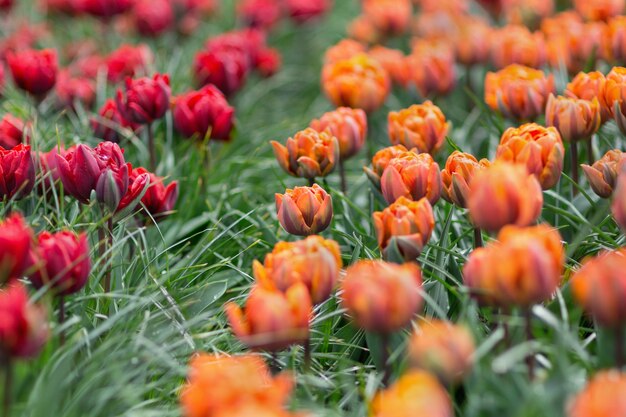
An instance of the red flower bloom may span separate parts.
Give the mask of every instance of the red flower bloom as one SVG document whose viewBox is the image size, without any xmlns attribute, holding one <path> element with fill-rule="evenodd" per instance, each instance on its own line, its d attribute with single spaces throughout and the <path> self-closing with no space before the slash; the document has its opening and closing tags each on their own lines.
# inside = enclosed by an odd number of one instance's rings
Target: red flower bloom
<svg viewBox="0 0 626 417">
<path fill-rule="evenodd" d="M 193 66 L 194 76 L 198 85 L 203 86 L 209 84 L 213 84 L 219 88 L 225 95 L 230 95 L 240 89 L 246 80 L 249 68 L 248 57 L 243 53 L 234 49 L 219 49 L 212 51 L 201 51 L 196 55 Z"/>
<path fill-rule="evenodd" d="M 198 91 L 192 91 L 184 94 L 176 98 L 173 111 L 174 126 L 182 135 L 188 138 L 195 136 L 200 140 L 204 140 L 207 135 L 214 139 L 229 141 L 234 122 L 234 109 L 230 106 L 222 93 L 212 85 L 208 85 Z"/>
<path fill-rule="evenodd" d="M 131 173 L 131 181 L 140 176 L 145 175 L 149 175 L 149 186 L 145 193 L 141 199 L 141 204 L 143 207 L 144 213 L 156 220 L 162 219 L 173 210 L 177 200 L 179 190 L 177 181 L 172 182 L 166 186 L 163 178 L 149 172 L 144 168 L 140 167 L 135 169 Z"/>
<path fill-rule="evenodd" d="M 0 223 L 0 284 L 22 277 L 27 267 L 28 253 L 31 245 L 32 235 L 32 231 L 24 221 L 23 217 L 19 214 L 13 214 Z"/>
<path fill-rule="evenodd" d="M 170 0 L 140 0 L 135 5 L 133 10 L 135 23 L 138 31 L 141 35 L 154 37 L 158 36 L 170 28 L 174 22 L 174 14 Z"/>
<path fill-rule="evenodd" d="M 281 16 L 281 10 L 280 3 L 276 0 L 241 0 L 237 6 L 237 14 L 246 25 L 252 27 L 256 27 L 264 29 L 270 29 L 278 22 Z"/>
<path fill-rule="evenodd" d="M 137 46 L 127 45 L 122 45 L 116 50 L 110 53 L 106 60 L 108 79 L 110 82 L 115 83 L 122 81 L 125 77 L 132 77 L 139 73 L 145 73 L 147 68 L 154 58 L 150 48 L 146 45 L 142 44 Z"/>
<path fill-rule="evenodd" d="M 62 71 L 59 75 L 56 87 L 56 92 L 61 105 L 64 107 L 73 109 L 76 102 L 80 102 L 85 108 L 91 108 L 94 101 L 96 93 L 95 88 L 95 83 L 90 79 L 82 77 L 72 77 L 69 73 L 69 71 Z"/>
<path fill-rule="evenodd" d="M 132 0 L 82 0 L 81 5 L 81 10 L 95 17 L 106 21 L 117 15 L 122 14 L 128 11 L 132 8 L 133 2 Z"/>
<path fill-rule="evenodd" d="M 7 199 L 14 198 L 18 200 L 29 194 L 33 189 L 35 182 L 35 178 L 34 163 L 31 154 L 30 146 L 21 144 L 9 150 L 0 149 L 0 198 Z"/>
<path fill-rule="evenodd" d="M 286 11 L 293 20 L 298 23 L 302 23 L 319 17 L 326 13 L 332 6 L 332 0 L 286 0 L 285 3 Z"/>
<path fill-rule="evenodd" d="M 8 53 L 7 58 L 12 77 L 19 88 L 35 96 L 43 96 L 53 88 L 56 82 L 58 68 L 56 51 L 51 49 L 39 50 L 34 50 L 31 49 L 13 53 Z"/>
<path fill-rule="evenodd" d="M 11 149 L 24 142 L 24 129 L 25 125 L 22 120 L 10 114 L 6 114 L 0 122 L 0 146 L 6 149 Z"/>
<path fill-rule="evenodd" d="M 148 124 L 163 117 L 168 110 L 169 106 L 171 92 L 168 75 L 155 74 L 152 79 L 145 77 L 132 80 L 129 77 L 126 81 L 126 90 L 125 94 L 120 90 L 117 91 L 116 101 L 119 112 L 126 119 L 132 122 L 140 124 Z"/>
<path fill-rule="evenodd" d="M 122 137 L 121 133 L 124 128 L 133 131 L 139 130 L 140 125 L 128 121 L 121 115 L 115 102 L 113 99 L 108 99 L 101 108 L 98 113 L 98 117 L 92 119 L 91 125 L 95 137 L 112 142 L 119 143 Z"/>
</svg>

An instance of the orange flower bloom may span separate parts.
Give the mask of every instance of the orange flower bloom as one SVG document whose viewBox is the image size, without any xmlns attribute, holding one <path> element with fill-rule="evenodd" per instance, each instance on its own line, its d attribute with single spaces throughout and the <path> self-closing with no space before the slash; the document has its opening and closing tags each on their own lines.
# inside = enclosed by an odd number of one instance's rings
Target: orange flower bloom
<svg viewBox="0 0 626 417">
<path fill-rule="evenodd" d="M 397 201 L 382 211 L 373 213 L 373 219 L 379 245 L 386 259 L 401 258 L 407 261 L 414 261 L 419 256 L 430 237 L 434 228 L 434 216 L 432 207 L 425 197 L 415 202 L 401 196 Z"/>
<path fill-rule="evenodd" d="M 405 33 L 408 28 L 412 14 L 412 6 L 410 0 L 363 0 L 362 4 L 363 10 L 363 14 L 368 17 L 377 29 L 384 34 L 389 35 L 399 35 Z"/>
<path fill-rule="evenodd" d="M 423 321 L 411 337 L 408 347 L 408 356 L 411 367 L 425 370 L 437 375 L 441 381 L 447 385 L 459 381 L 468 373 L 472 366 L 475 346 L 471 333 L 463 326 L 455 325 L 449 322 L 440 320 L 433 320 L 429 322 Z"/>
<path fill-rule="evenodd" d="M 561 138 L 557 130 L 553 127 L 546 128 L 534 123 L 529 123 L 516 128 L 510 128 L 505 131 L 496 152 L 496 159 L 511 162 L 524 164 L 529 172 L 537 177 L 543 189 L 548 189 L 556 185 L 561 175 L 565 151 Z"/>
<path fill-rule="evenodd" d="M 414 152 L 407 152 L 389 161 L 385 169 L 381 178 L 381 190 L 386 201 L 390 204 L 394 202 L 402 196 L 417 201 L 425 197 L 428 199 L 431 204 L 435 204 L 439 199 L 441 194 L 441 180 L 439 167 L 430 154 L 417 154 Z"/>
<path fill-rule="evenodd" d="M 534 27 L 545 18 L 552 15 L 554 11 L 554 0 L 509 0 L 505 2 L 503 13 L 508 24 L 522 25 L 530 27 Z"/>
<path fill-rule="evenodd" d="M 222 415 L 227 412 L 247 406 L 281 410 L 287 401 L 293 386 L 292 378 L 286 374 L 282 374 L 276 377 L 272 377 L 263 359 L 257 355 L 229 356 L 202 353 L 193 357 L 190 362 L 188 380 L 181 393 L 180 399 L 185 417 L 206 417 Z"/>
<path fill-rule="evenodd" d="M 320 132 L 310 128 L 299 132 L 292 138 L 288 138 L 285 146 L 275 141 L 270 142 L 273 147 L 275 156 L 279 164 L 289 175 L 311 179 L 317 177 L 323 177 L 329 174 L 334 169 L 339 157 L 339 147 L 337 139 L 326 131 Z"/>
<path fill-rule="evenodd" d="M 412 26 L 412 32 L 419 42 L 424 40 L 429 41 L 452 41 L 458 39 L 460 32 L 460 23 L 464 16 L 451 14 L 447 11 L 439 10 L 430 12 L 421 12 L 413 19 Z"/>
<path fill-rule="evenodd" d="M 432 95 L 446 95 L 454 88 L 456 81 L 454 49 L 451 44 L 444 42 L 436 42 L 420 40 L 413 43 L 413 49 L 411 54 L 407 58 L 407 63 L 412 79 L 421 95 L 424 97 L 428 97 Z"/>
<path fill-rule="evenodd" d="M 328 48 L 324 56 L 324 64 L 326 65 L 349 59 L 355 56 L 366 52 L 367 50 L 366 46 L 359 42 L 351 39 L 344 39 L 336 44 Z"/>
<path fill-rule="evenodd" d="M 411 416 L 446 417 L 453 417 L 454 413 L 451 401 L 447 392 L 432 375 L 423 371 L 416 370 L 407 372 L 386 390 L 378 393 L 371 404 L 371 417 L 406 417 Z"/>
<path fill-rule="evenodd" d="M 563 139 L 570 142 L 589 139 L 600 128 L 601 122 L 600 106 L 597 98 L 590 101 L 560 96 L 556 97 L 551 94 L 546 105 L 546 124 L 549 126 L 554 126 L 560 133 Z"/>
<path fill-rule="evenodd" d="M 617 184 L 615 190 L 613 201 L 611 207 L 611 211 L 616 222 L 621 227 L 622 231 L 626 231 L 626 167 L 622 161 L 617 168 L 620 172 L 617 178 Z"/>
<path fill-rule="evenodd" d="M 387 98 L 390 88 L 390 79 L 387 73 L 377 61 L 365 54 L 359 54 L 348 59 L 325 65 L 322 72 L 322 85 L 325 93 L 332 103 L 338 107 L 343 106 L 354 108 L 360 108 L 369 113 L 383 105 Z"/>
<path fill-rule="evenodd" d="M 539 68 L 545 64 L 547 57 L 545 39 L 542 33 L 538 32 L 531 33 L 525 26 L 509 25 L 498 30 L 493 34 L 491 54 L 492 61 L 496 68 L 501 69 L 513 64 L 517 64 L 527 66 L 533 68 Z"/>
<path fill-rule="evenodd" d="M 616 16 L 608 22 L 610 42 L 612 57 L 616 60 L 623 63 L 626 62 L 626 16 Z"/>
<path fill-rule="evenodd" d="M 561 12 L 552 17 L 547 17 L 541 21 L 541 30 L 548 39 L 560 36 L 567 32 L 578 32 L 583 24 L 583 20 L 579 14 L 572 10 L 569 11 Z"/>
<path fill-rule="evenodd" d="M 338 280 L 342 263 L 339 245 L 335 241 L 325 239 L 319 236 L 310 236 L 303 240 L 292 242 L 280 242 L 276 244 L 272 252 L 266 255 L 263 265 L 256 260 L 253 265 L 254 275 L 257 281 L 261 283 L 266 287 L 274 287 L 281 291 L 288 291 L 295 283 L 303 283 L 309 291 L 313 303 L 318 304 L 329 298 Z"/>
<path fill-rule="evenodd" d="M 419 6 L 422 13 L 427 13 L 443 11 L 453 15 L 468 13 L 469 9 L 469 4 L 468 0 L 414 0 L 414 3 Z"/>
<path fill-rule="evenodd" d="M 485 84 L 485 102 L 494 110 L 501 112 L 505 117 L 520 120 L 531 120 L 543 114 L 548 96 L 555 90 L 553 75 L 546 76 L 542 71 L 514 64 L 507 67 L 495 73 L 489 72 L 486 77 Z"/>
<path fill-rule="evenodd" d="M 367 134 L 367 117 L 364 111 L 360 109 L 353 109 L 346 107 L 341 107 L 333 111 L 325 113 L 320 119 L 316 119 L 311 122 L 310 127 L 319 132 L 326 130 L 338 140 L 340 157 L 343 161 L 359 152 L 365 143 Z"/>
<path fill-rule="evenodd" d="M 626 132 L 626 67 L 614 67 L 606 77 L 606 80 L 604 92 L 604 99 L 608 106 L 618 126 L 622 132 Z"/>
<path fill-rule="evenodd" d="M 620 15 L 624 12 L 625 4 L 624 0 L 574 0 L 574 6 L 577 12 L 586 19 L 591 21 L 606 20 L 610 19 L 612 17 Z"/>
<path fill-rule="evenodd" d="M 309 414 L 295 413 L 291 413 L 282 409 L 278 409 L 258 404 L 247 404 L 236 408 L 221 410 L 213 417 L 252 417 L 250 416 L 259 417 L 307 417 Z"/>
<path fill-rule="evenodd" d="M 296 187 L 293 189 L 287 189 L 284 194 L 275 193 L 275 199 L 278 219 L 282 227 L 290 234 L 301 236 L 306 236 L 319 233 L 325 230 L 329 226 L 333 216 L 332 202 L 331 197 L 323 188 L 316 184 L 311 187 Z"/>
<path fill-rule="evenodd" d="M 351 21 L 347 29 L 348 36 L 356 41 L 368 44 L 377 44 L 381 40 L 382 36 L 379 30 L 375 25 L 371 18 L 365 15 L 360 15 Z M 366 52 L 363 50 L 359 52 Z"/>
<path fill-rule="evenodd" d="M 581 166 L 593 191 L 599 196 L 603 198 L 610 198 L 617 183 L 618 171 L 619 164 L 624 158 L 626 154 L 618 149 L 614 149 L 608 151 L 605 155 L 590 166 L 586 164 L 582 164 Z"/>
<path fill-rule="evenodd" d="M 347 309 L 349 314 L 358 326 L 368 331 L 383 333 L 389 333 L 400 329 L 406 326 L 421 307 L 422 301 L 420 290 L 422 284 L 420 267 L 416 264 L 410 263 L 402 265 L 373 260 L 361 260 L 349 267 L 346 272 L 346 276 L 341 285 L 343 290 L 342 299 L 343 306 Z"/>
<path fill-rule="evenodd" d="M 579 393 L 570 403 L 568 407 L 568 417 L 620 417 L 626 415 L 626 397 L 624 394 L 626 391 L 626 374 L 615 370 L 603 371 L 595 375 L 582 392 Z"/>
<path fill-rule="evenodd" d="M 390 76 L 392 81 L 399 86 L 405 87 L 408 85 L 410 74 L 406 59 L 402 51 L 377 45 L 371 48 L 368 53 L 375 60 L 385 69 Z"/>
<path fill-rule="evenodd" d="M 383 149 L 377 152 L 374 155 L 372 159 L 372 168 L 366 167 L 363 168 L 369 180 L 380 190 L 381 186 L 380 181 L 385 169 L 391 160 L 408 152 L 407 148 L 402 145 L 395 145 Z"/>
<path fill-rule="evenodd" d="M 597 256 L 586 260 L 581 267 L 574 275 L 571 280 L 572 292 L 577 302 L 600 323 L 605 326 L 622 326 L 626 318 L 626 304 L 624 300 L 626 296 L 626 258 L 626 249 L 604 252 Z"/>
<path fill-rule="evenodd" d="M 401 144 L 408 148 L 416 148 L 418 152 L 434 154 L 440 149 L 444 142 L 450 126 L 440 108 L 435 105 L 430 101 L 427 101 L 422 104 L 413 105 L 406 109 L 401 110 L 397 112 L 390 112 L 388 116 L 388 132 L 391 143 L 395 145 Z"/>
<path fill-rule="evenodd" d="M 543 196 L 540 184 L 534 175 L 528 173 L 524 165 L 515 164 L 499 161 L 487 168 L 476 172 L 470 183 L 470 191 L 468 201 L 469 214 L 474 225 L 485 230 L 495 232 L 507 225 L 527 226 L 535 222 L 540 215 L 543 203 Z"/>
<path fill-rule="evenodd" d="M 598 71 L 588 72 L 590 73 L 579 72 L 567 86 L 564 94 L 567 97 L 591 101 L 595 98 L 597 98 L 600 105 L 601 119 L 602 123 L 606 122 L 611 116 L 611 110 L 604 97 L 604 92 L 606 81 L 604 74 Z"/>
<path fill-rule="evenodd" d="M 442 196 L 445 200 L 462 208 L 467 208 L 467 198 L 469 194 L 469 184 L 476 171 L 490 166 L 490 161 L 486 159 L 477 160 L 473 155 L 455 150 L 447 159 L 445 167 L 441 172 L 442 186 Z"/>
<path fill-rule="evenodd" d="M 460 35 L 454 40 L 455 52 L 458 61 L 467 66 L 486 63 L 490 56 L 490 45 L 488 41 L 493 35 L 493 30 L 490 25 L 481 19 L 473 17 L 464 17 L 459 23 Z"/>
<path fill-rule="evenodd" d="M 548 38 L 548 60 L 551 66 L 555 68 L 565 67 L 572 74 L 580 71 L 586 68 L 591 58 L 609 60 L 611 55 L 610 46 L 610 34 L 608 26 L 602 22 L 581 23 L 571 22 L 571 24 L 566 30 Z"/>
</svg>

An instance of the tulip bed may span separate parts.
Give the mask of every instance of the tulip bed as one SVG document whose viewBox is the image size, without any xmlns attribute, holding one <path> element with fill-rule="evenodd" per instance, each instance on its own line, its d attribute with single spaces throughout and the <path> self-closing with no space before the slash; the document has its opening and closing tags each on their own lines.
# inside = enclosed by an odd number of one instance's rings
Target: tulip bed
<svg viewBox="0 0 626 417">
<path fill-rule="evenodd" d="M 0 0 L 0 103 L 0 416 L 363 417 L 490 417 L 503 416 L 626 417 L 626 172 L 623 139 L 626 129 L 626 31 L 626 0 L 360 0 Z"/>
</svg>

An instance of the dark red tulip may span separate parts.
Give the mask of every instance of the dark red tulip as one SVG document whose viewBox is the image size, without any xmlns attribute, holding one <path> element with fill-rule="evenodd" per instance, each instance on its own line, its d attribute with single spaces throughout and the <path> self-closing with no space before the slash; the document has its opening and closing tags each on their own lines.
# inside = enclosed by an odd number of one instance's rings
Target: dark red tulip
<svg viewBox="0 0 626 417">
<path fill-rule="evenodd" d="M 229 141 L 234 121 L 234 109 L 230 106 L 222 93 L 214 85 L 208 85 L 198 91 L 193 91 L 183 94 L 175 99 L 173 111 L 174 126 L 182 135 L 188 138 L 195 137 L 201 141 L 205 139 L 208 134 L 213 139 Z"/>
<path fill-rule="evenodd" d="M 60 174 L 58 169 L 57 156 L 60 150 L 61 155 L 65 154 L 65 149 L 55 147 L 47 152 L 38 152 L 39 160 L 39 164 L 36 168 L 39 178 L 42 180 L 39 184 L 39 188 L 42 193 L 46 193 L 56 186 L 57 182 L 60 181 Z"/>
<path fill-rule="evenodd" d="M 51 49 L 37 50 L 30 49 L 12 53 L 8 53 L 7 60 L 13 78 L 17 86 L 21 89 L 37 97 L 43 97 L 53 88 L 56 82 L 58 68 L 56 51 Z"/>
<path fill-rule="evenodd" d="M 37 243 L 30 251 L 29 258 L 33 271 L 29 277 L 34 286 L 38 289 L 49 284 L 51 289 L 56 295 L 69 295 L 80 291 L 87 282 L 91 268 L 87 235 L 83 233 L 79 235 L 69 231 L 62 231 L 52 234 L 45 231 L 38 235 Z"/>
<path fill-rule="evenodd" d="M 5 199 L 9 199 L 13 198 L 18 200 L 29 194 L 33 189 L 35 182 L 35 171 L 30 146 L 21 144 L 9 150 L 0 148 L 0 198 Z"/>
<path fill-rule="evenodd" d="M 108 21 L 113 17 L 117 15 L 122 14 L 128 11 L 133 7 L 133 0 L 82 0 L 81 5 L 81 10 L 86 13 L 91 15 L 104 21 Z"/>
<path fill-rule="evenodd" d="M 52 13 L 65 14 L 70 16 L 74 16 L 79 14 L 82 12 L 81 7 L 82 0 L 42 0 L 42 3 L 48 13 Z"/>
<path fill-rule="evenodd" d="M 6 149 L 11 149 L 24 142 L 24 129 L 25 125 L 22 120 L 10 114 L 6 114 L 0 122 L 0 146 Z"/>
<path fill-rule="evenodd" d="M 281 6 L 278 0 L 243 0 L 238 3 L 237 12 L 240 18 L 247 26 L 265 29 L 269 29 L 275 25 L 279 20 L 281 16 Z"/>
<path fill-rule="evenodd" d="M 140 0 L 135 5 L 133 9 L 135 24 L 139 33 L 144 36 L 148 36 L 155 37 L 160 35 L 173 26 L 174 20 L 174 14 L 170 0 Z"/>
<path fill-rule="evenodd" d="M 247 55 L 240 51 L 233 49 L 218 49 L 213 51 L 202 51 L 197 54 L 194 60 L 193 69 L 195 79 L 198 85 L 202 86 L 210 84 L 214 84 L 218 88 L 226 95 L 230 95 L 239 90 L 244 83 L 247 77 L 249 69 L 249 60 Z"/>
<path fill-rule="evenodd" d="M 126 90 L 124 94 L 121 90 L 117 91 L 116 102 L 119 112 L 126 120 L 140 124 L 149 124 L 163 117 L 168 110 L 169 106 L 171 92 L 168 75 L 155 74 L 152 79 L 145 77 L 133 80 L 128 77 L 126 81 Z"/>
<path fill-rule="evenodd" d="M 0 0 L 0 11 L 6 13 L 10 12 L 14 5 L 14 0 Z"/>
<path fill-rule="evenodd" d="M 255 67 L 259 72 L 261 76 L 266 77 L 270 77 L 276 73 L 280 69 L 282 60 L 281 61 L 281 56 L 278 50 L 271 48 L 266 48 L 258 52 L 255 62 Z"/>
<path fill-rule="evenodd" d="M 74 77 L 69 74 L 69 71 L 62 71 L 59 75 L 56 87 L 56 91 L 60 104 L 64 107 L 74 109 L 75 107 L 75 103 L 80 102 L 83 107 L 87 108 L 91 108 L 96 96 L 95 86 L 95 82 L 90 79 L 82 77 Z"/>
<path fill-rule="evenodd" d="M 155 174 L 149 172 L 140 166 L 132 171 L 131 178 L 143 175 L 149 175 L 149 186 L 146 192 L 141 199 L 141 204 L 149 216 L 157 221 L 163 218 L 173 210 L 178 198 L 178 182 L 174 181 L 166 186 L 164 182 L 164 178 L 156 176 Z"/>
<path fill-rule="evenodd" d="M 121 46 L 116 50 L 110 53 L 106 60 L 108 82 L 116 83 L 121 81 L 128 77 L 133 77 L 138 74 L 142 74 L 146 72 L 147 68 L 152 62 L 154 58 L 150 48 L 146 45 L 142 44 L 135 46 L 125 44 Z"/>
<path fill-rule="evenodd" d="M 286 0 L 285 3 L 286 11 L 293 20 L 298 23 L 302 23 L 319 17 L 325 14 L 332 6 L 332 0 Z"/>
<path fill-rule="evenodd" d="M 25 223 L 23 218 L 19 213 L 14 213 L 5 220 L 0 222 L 0 287 L 5 283 L 20 278 L 22 278 L 27 267 L 28 255 L 31 246 L 32 236 L 32 231 L 29 226 Z"/>
<path fill-rule="evenodd" d="M 150 182 L 152 174 L 148 173 L 148 171 L 142 168 L 135 169 L 131 169 L 129 176 L 129 185 L 126 193 L 120 201 L 117 208 L 117 213 L 129 207 L 133 210 L 138 206 L 143 194 L 147 191 L 146 187 Z"/>
<path fill-rule="evenodd" d="M 127 121 L 120 113 L 114 100 L 112 99 L 107 99 L 107 100 L 99 111 L 98 116 L 92 119 L 91 125 L 95 137 L 107 141 L 118 143 L 121 141 L 122 137 L 121 133 L 124 129 L 134 131 L 138 130 L 141 125 Z"/>
</svg>

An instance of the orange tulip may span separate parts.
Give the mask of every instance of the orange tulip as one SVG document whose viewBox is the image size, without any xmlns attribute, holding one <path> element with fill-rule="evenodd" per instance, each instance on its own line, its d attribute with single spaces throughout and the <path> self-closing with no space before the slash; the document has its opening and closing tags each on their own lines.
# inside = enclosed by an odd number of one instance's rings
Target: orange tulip
<svg viewBox="0 0 626 417">
<path fill-rule="evenodd" d="M 543 196 L 540 184 L 534 175 L 529 174 L 523 165 L 499 161 L 485 169 L 477 171 L 471 181 L 468 202 L 469 215 L 475 226 L 485 230 L 495 232 L 507 225 L 527 226 L 535 222 L 540 215 L 543 203 Z"/>
<path fill-rule="evenodd" d="M 411 367 L 425 370 L 437 375 L 442 382 L 447 385 L 461 380 L 470 370 L 472 366 L 475 347 L 473 337 L 466 327 L 439 320 L 433 320 L 429 322 L 421 322 L 418 328 L 411 337 L 408 346 L 408 356 Z"/>
<path fill-rule="evenodd" d="M 390 204 L 394 202 L 399 198 L 403 196 L 416 201 L 426 197 L 431 204 L 435 204 L 439 199 L 441 194 L 441 180 L 439 167 L 430 154 L 425 153 L 421 154 L 417 154 L 414 152 L 407 152 L 389 161 L 388 165 L 385 169 L 381 178 L 381 190 L 386 201 Z"/>
<path fill-rule="evenodd" d="M 412 31 L 419 43 L 423 40 L 430 41 L 453 41 L 459 37 L 460 29 L 459 25 L 462 17 L 458 15 L 453 15 L 448 12 L 441 10 L 429 12 L 421 12 L 413 19 L 412 26 Z"/>
<path fill-rule="evenodd" d="M 447 392 L 432 375 L 424 371 L 414 370 L 407 373 L 387 389 L 377 394 L 371 405 L 371 417 L 415 417 L 419 416 L 438 417 L 454 417 L 453 407 Z"/>
<path fill-rule="evenodd" d="M 320 119 L 316 119 L 311 122 L 310 127 L 319 132 L 326 130 L 338 140 L 340 158 L 343 160 L 347 159 L 359 152 L 365 143 L 367 134 L 367 117 L 364 111 L 359 109 L 353 109 L 346 107 L 342 107 L 333 111 L 325 113 Z"/>
<path fill-rule="evenodd" d="M 582 164 L 581 166 L 593 191 L 599 196 L 603 198 L 609 198 L 613 193 L 613 191 L 617 184 L 618 170 L 620 162 L 624 159 L 625 153 L 617 149 L 613 149 L 608 151 L 604 156 L 591 165 Z"/>
<path fill-rule="evenodd" d="M 617 178 L 617 185 L 615 189 L 613 201 L 611 207 L 611 211 L 616 222 L 621 227 L 622 231 L 626 231 L 626 172 L 624 163 L 622 161 L 619 168 L 620 172 Z"/>
<path fill-rule="evenodd" d="M 547 57 L 547 53 L 545 39 L 541 32 L 536 32 L 532 33 L 524 26 L 512 25 L 508 25 L 494 32 L 491 47 L 491 59 L 496 68 L 501 69 L 513 64 L 517 64 L 533 68 L 539 68 L 545 64 Z"/>
<path fill-rule="evenodd" d="M 331 197 L 323 188 L 316 184 L 311 187 L 296 187 L 293 189 L 287 189 L 284 194 L 275 193 L 275 199 L 278 219 L 282 227 L 290 234 L 301 236 L 306 236 L 319 233 L 328 228 L 333 216 L 332 202 Z"/>
<path fill-rule="evenodd" d="M 351 39 L 344 39 L 336 44 L 328 48 L 324 55 L 324 65 L 333 64 L 340 61 L 347 60 L 355 56 L 366 52 L 367 50 L 366 46 L 359 42 Z"/>
<path fill-rule="evenodd" d="M 567 417 L 620 417 L 626 415 L 626 397 L 624 394 L 626 391 L 626 374 L 617 370 L 601 371 L 594 376 L 584 389 L 568 404 L 567 413 Z"/>
<path fill-rule="evenodd" d="M 310 236 L 303 240 L 292 242 L 280 242 L 276 244 L 272 252 L 267 254 L 263 264 L 255 260 L 253 265 L 254 275 L 257 281 L 261 283 L 266 287 L 274 287 L 281 291 L 288 291 L 295 283 L 301 283 L 305 285 L 313 303 L 318 304 L 329 298 L 338 280 L 342 262 L 339 246 L 334 240 L 326 240 L 319 236 Z"/>
<path fill-rule="evenodd" d="M 493 36 L 493 30 L 489 24 L 480 19 L 472 17 L 467 17 L 462 20 L 459 27 L 460 31 L 460 35 L 454 40 L 455 52 L 458 61 L 467 66 L 486 63 L 490 56 L 490 43 L 485 41 Z"/>
<path fill-rule="evenodd" d="M 382 211 L 373 213 L 373 219 L 379 245 L 386 259 L 401 258 L 407 261 L 414 261 L 419 256 L 430 237 L 434 228 L 434 216 L 432 207 L 426 198 L 414 202 L 404 197 L 400 197 L 397 201 Z"/>
<path fill-rule="evenodd" d="M 574 0 L 574 6 L 577 12 L 586 19 L 591 21 L 606 20 L 610 19 L 612 17 L 620 15 L 624 12 L 625 4 L 624 0 Z"/>
<path fill-rule="evenodd" d="M 430 101 L 427 101 L 422 104 L 413 105 L 406 109 L 401 110 L 397 112 L 390 112 L 388 116 L 388 132 L 391 143 L 395 145 L 401 144 L 408 148 L 416 148 L 419 153 L 426 153 L 435 154 L 442 146 L 450 127 L 442 111 Z"/>
<path fill-rule="evenodd" d="M 485 102 L 494 110 L 498 111 L 508 118 L 519 120 L 532 120 L 544 113 L 546 102 L 550 93 L 554 92 L 554 80 L 551 73 L 548 77 L 541 71 L 515 64 L 507 67 L 495 73 L 489 72 L 486 77 L 485 84 Z"/>
<path fill-rule="evenodd" d="M 286 411 L 283 408 L 279 409 L 257 404 L 247 404 L 236 408 L 221 410 L 212 417 L 252 417 L 250 416 L 259 417 L 307 417 L 309 414 L 297 413 L 293 413 Z"/>
<path fill-rule="evenodd" d="M 555 127 L 560 133 L 562 138 L 568 142 L 572 142 L 589 139 L 599 128 L 601 124 L 601 119 L 600 106 L 597 98 L 590 101 L 564 97 L 562 96 L 556 97 L 551 94 L 546 105 L 546 125 Z"/>
<path fill-rule="evenodd" d="M 329 100 L 338 107 L 343 106 L 362 109 L 369 113 L 374 111 L 383 105 L 387 98 L 390 88 L 390 79 L 387 73 L 377 61 L 365 54 L 359 54 L 348 59 L 325 65 L 322 72 L 322 87 Z"/>
<path fill-rule="evenodd" d="M 611 55 L 610 46 L 610 34 L 608 26 L 602 22 L 583 23 L 572 20 L 567 27 L 563 31 L 553 35 L 547 39 L 548 53 L 548 60 L 551 66 L 555 68 L 560 68 L 565 67 L 569 73 L 573 74 L 582 70 L 588 66 L 591 58 L 609 60 Z"/>
<path fill-rule="evenodd" d="M 614 67 L 606 77 L 606 80 L 604 92 L 604 99 L 608 106 L 618 126 L 622 132 L 626 132 L 626 68 L 622 67 Z"/>
<path fill-rule="evenodd" d="M 422 284 L 421 271 L 417 264 L 409 263 L 402 265 L 373 260 L 361 260 L 349 267 L 346 272 L 346 276 L 341 285 L 343 291 L 342 302 L 348 313 L 359 327 L 369 331 L 381 333 L 390 333 L 405 327 L 417 313 L 422 304 L 420 289 Z"/>
<path fill-rule="evenodd" d="M 366 44 L 378 44 L 381 40 L 383 36 L 370 17 L 365 15 L 360 15 L 353 19 L 348 26 L 347 31 L 349 37 L 359 42 Z"/>
<path fill-rule="evenodd" d="M 378 62 L 387 72 L 391 78 L 392 82 L 397 85 L 405 87 L 409 84 L 410 73 L 406 58 L 401 50 L 392 49 L 377 45 L 373 47 L 369 50 L 368 55 Z"/>
<path fill-rule="evenodd" d="M 565 96 L 571 98 L 575 98 L 589 101 L 593 101 L 594 98 L 597 98 L 600 105 L 601 119 L 602 123 L 606 122 L 611 116 L 611 112 L 610 107 L 607 103 L 604 96 L 604 91 L 606 80 L 604 74 L 598 71 L 588 72 L 590 73 L 579 72 L 566 87 Z"/>
<path fill-rule="evenodd" d="M 408 28 L 412 14 L 412 9 L 411 0 L 363 0 L 362 4 L 363 10 L 363 14 L 368 17 L 377 29 L 385 35 L 399 35 L 405 33 Z"/>
<path fill-rule="evenodd" d="M 402 145 L 395 145 L 383 149 L 377 152 L 374 155 L 372 159 L 372 168 L 366 167 L 363 168 L 368 178 L 376 188 L 381 189 L 381 176 L 391 160 L 404 154 L 405 153 L 410 152 Z"/>
<path fill-rule="evenodd" d="M 567 32 L 578 32 L 584 23 L 580 15 L 572 10 L 561 12 L 551 17 L 547 17 L 541 21 L 541 32 L 549 39 L 557 37 Z"/>
<path fill-rule="evenodd" d="M 456 81 L 454 49 L 451 44 L 444 42 L 434 42 L 421 40 L 413 43 L 412 53 L 407 58 L 407 64 L 412 75 L 412 80 L 422 97 L 428 97 L 434 95 L 445 95 L 451 92 L 455 86 Z"/>
<path fill-rule="evenodd" d="M 622 326 L 626 318 L 626 305 L 625 301 L 626 293 L 626 249 L 604 252 L 597 256 L 586 260 L 572 278 L 571 283 L 573 295 L 577 302 L 600 323 L 605 326 Z"/>
<path fill-rule="evenodd" d="M 558 181 L 562 173 L 565 150 L 560 136 L 557 130 L 553 127 L 546 128 L 534 123 L 529 123 L 516 128 L 510 128 L 505 131 L 496 152 L 496 159 L 525 165 L 529 173 L 536 176 L 544 190 L 553 187 Z"/>
<path fill-rule="evenodd" d="M 555 7 L 554 0 L 508 0 L 504 6 L 503 13 L 508 24 L 523 25 L 530 27 L 534 27 L 544 19 L 552 15 Z"/>
<path fill-rule="evenodd" d="M 445 167 L 441 172 L 442 186 L 442 196 L 445 200 L 462 208 L 467 208 L 467 200 L 469 193 L 469 184 L 476 171 L 490 166 L 490 161 L 486 159 L 477 160 L 473 155 L 455 150 L 447 159 Z"/>
<path fill-rule="evenodd" d="M 617 16 L 608 21 L 610 43 L 612 56 L 613 58 L 621 63 L 626 63 L 626 16 Z"/>
<path fill-rule="evenodd" d="M 422 13 L 426 13 L 437 12 L 442 11 L 453 15 L 466 14 L 469 10 L 469 0 L 414 0 L 414 4 L 418 5 Z"/>
<path fill-rule="evenodd" d="M 326 131 L 320 132 L 310 128 L 299 132 L 292 138 L 288 138 L 285 146 L 275 141 L 270 142 L 273 148 L 275 156 L 279 164 L 289 175 L 311 179 L 328 175 L 334 169 L 339 157 L 339 147 L 337 139 Z"/>
</svg>

